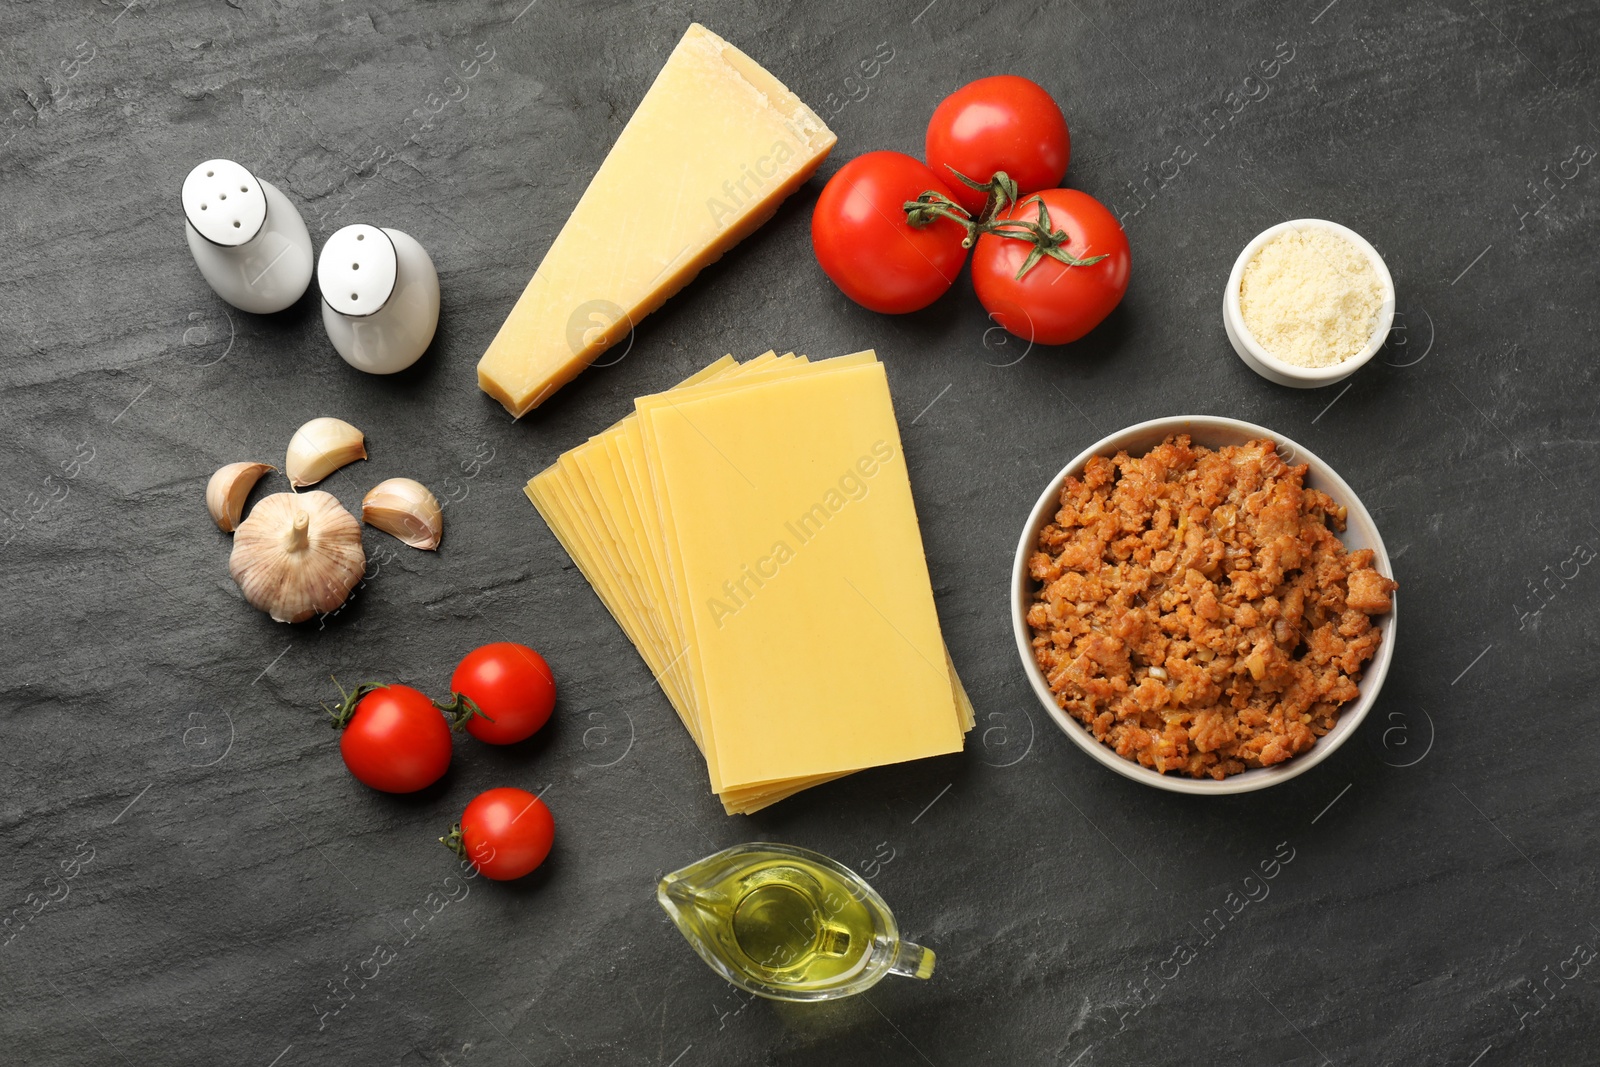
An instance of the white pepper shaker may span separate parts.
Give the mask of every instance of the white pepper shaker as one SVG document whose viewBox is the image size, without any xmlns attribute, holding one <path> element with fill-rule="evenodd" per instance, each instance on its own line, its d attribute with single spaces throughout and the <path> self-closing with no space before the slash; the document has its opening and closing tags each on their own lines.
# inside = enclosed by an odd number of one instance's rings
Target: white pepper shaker
<svg viewBox="0 0 1600 1067">
<path fill-rule="evenodd" d="M 348 225 L 328 238 L 319 257 L 317 274 L 323 301 L 323 322 L 334 347 L 351 366 L 372 374 L 392 374 L 410 366 L 427 350 L 436 330 L 440 306 L 438 277 L 430 256 L 416 240 L 402 231 L 363 224 Z"/>
<path fill-rule="evenodd" d="M 228 159 L 213 159 L 197 165 L 185 179 L 182 190 L 188 246 L 203 276 L 218 295 L 234 306 L 251 313 L 272 313 L 295 304 L 309 286 L 313 264 L 312 245 L 306 226 L 292 203 L 274 186 L 255 177 L 247 168 Z"/>
</svg>

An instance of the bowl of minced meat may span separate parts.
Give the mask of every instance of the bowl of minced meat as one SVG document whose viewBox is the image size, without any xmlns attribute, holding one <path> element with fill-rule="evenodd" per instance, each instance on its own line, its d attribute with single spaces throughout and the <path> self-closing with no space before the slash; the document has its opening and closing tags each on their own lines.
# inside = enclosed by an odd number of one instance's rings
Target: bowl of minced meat
<svg viewBox="0 0 1600 1067">
<path fill-rule="evenodd" d="M 1058 726 L 1090 756 L 1127 777 L 1171 791 L 1232 794 L 1267 787 L 1304 772 L 1328 756 L 1355 730 L 1376 698 L 1395 646 L 1395 581 L 1375 520 L 1340 476 L 1308 450 L 1267 429 L 1231 419 L 1195 416 L 1147 421 L 1106 438 L 1073 460 L 1041 495 L 1018 544 L 1011 593 L 1017 647 L 1034 692 Z"/>
</svg>

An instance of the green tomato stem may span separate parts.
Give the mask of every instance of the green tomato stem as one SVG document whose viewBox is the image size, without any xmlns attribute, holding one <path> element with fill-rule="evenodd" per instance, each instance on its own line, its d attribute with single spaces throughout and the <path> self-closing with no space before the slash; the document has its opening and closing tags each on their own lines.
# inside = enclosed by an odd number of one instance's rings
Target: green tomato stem
<svg viewBox="0 0 1600 1067">
<path fill-rule="evenodd" d="M 462 729 L 473 717 L 480 717 L 486 721 L 493 723 L 494 719 L 486 714 L 473 700 L 462 693 L 454 692 L 448 702 L 433 701 L 434 705 L 449 718 L 453 729 Z"/>
<path fill-rule="evenodd" d="M 970 188 L 988 193 L 985 205 L 976 221 L 969 211 L 942 193 L 930 190 L 903 204 L 908 224 L 917 228 L 928 226 L 943 217 L 963 225 L 966 233 L 961 245 L 969 249 L 984 234 L 1031 243 L 1032 247 L 1015 277 L 1019 281 L 1047 256 L 1068 266 L 1090 266 L 1106 258 L 1105 254 L 1088 258 L 1074 256 L 1064 248 L 1071 240 L 1065 230 L 1053 229 L 1045 201 L 1037 193 L 1018 202 L 1018 185 L 1004 171 L 996 172 L 988 182 L 980 183 L 947 166 L 953 175 Z M 1023 208 L 1031 203 L 1037 203 L 1038 213 L 1035 220 L 999 218 L 1014 204 Z"/>
<path fill-rule="evenodd" d="M 917 199 L 903 204 L 908 224 L 915 228 L 921 228 L 931 225 L 941 218 L 950 220 L 963 227 L 966 232 L 962 245 L 969 249 L 975 239 L 975 224 L 966 209 L 941 193 L 930 190 L 919 195 Z"/>
<path fill-rule="evenodd" d="M 387 688 L 387 684 L 377 683 L 362 683 L 347 693 L 334 677 L 334 684 L 339 690 L 341 699 L 335 707 L 330 707 L 325 703 L 321 705 L 330 717 L 333 729 L 343 729 L 353 716 L 361 700 L 367 695 L 374 691 Z"/>
</svg>

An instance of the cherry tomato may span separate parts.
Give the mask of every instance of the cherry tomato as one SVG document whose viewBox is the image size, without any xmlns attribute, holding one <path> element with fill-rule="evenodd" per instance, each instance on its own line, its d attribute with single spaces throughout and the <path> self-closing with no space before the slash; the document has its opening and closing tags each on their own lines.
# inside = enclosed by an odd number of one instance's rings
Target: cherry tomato
<svg viewBox="0 0 1600 1067">
<path fill-rule="evenodd" d="M 812 219 L 813 248 L 824 273 L 851 299 L 870 310 L 899 315 L 926 307 L 950 288 L 966 259 L 965 228 L 951 219 L 937 218 L 930 225 L 915 227 L 908 222 L 902 205 L 929 190 L 954 198 L 948 184 L 921 162 L 899 152 L 874 151 L 848 162 L 827 184 L 820 195 Z"/>
<path fill-rule="evenodd" d="M 494 744 L 509 744 L 524 740 L 539 730 L 549 719 L 556 700 L 556 687 L 550 667 L 536 651 L 523 645 L 509 642 L 498 642 L 479 647 L 462 659 L 451 679 L 451 690 L 470 699 L 483 714 L 470 716 L 465 723 L 467 731 L 477 739 Z"/>
<path fill-rule="evenodd" d="M 497 880 L 510 880 L 524 876 L 536 869 L 546 858 L 552 847 L 555 828 L 550 810 L 538 797 L 521 789 L 502 787 L 482 792 L 468 804 L 459 823 L 447 840 L 485 876 Z"/>
<path fill-rule="evenodd" d="M 1069 265 L 1045 255 L 1019 281 L 1016 277 L 1034 246 L 1026 241 L 986 232 L 975 247 L 972 276 L 977 297 L 995 322 L 1020 338 L 1044 344 L 1063 344 L 1081 338 L 1101 322 L 1119 303 L 1127 289 L 1130 271 L 1130 252 L 1126 234 L 1112 213 L 1090 195 L 1073 189 L 1048 189 L 1013 205 L 1000 216 L 1006 221 L 1037 221 L 1041 198 L 1048 212 L 1050 231 L 1066 233 L 1061 249 L 1080 259 L 1106 256 L 1092 265 Z"/>
<path fill-rule="evenodd" d="M 926 163 L 949 184 L 956 200 L 975 215 L 985 206 L 985 194 L 970 188 L 949 173 L 950 167 L 976 182 L 988 182 L 997 171 L 1004 171 L 1018 183 L 1020 196 L 1059 185 L 1070 161 L 1070 135 L 1061 109 L 1045 90 L 1024 76 L 1002 75 L 976 80 L 946 97 L 936 108 L 929 124 L 926 140 Z"/>
<path fill-rule="evenodd" d="M 449 767 L 453 746 L 450 727 L 438 708 L 422 692 L 402 684 L 374 688 L 359 697 L 353 713 L 343 727 L 339 747 L 346 766 L 359 781 L 377 790 L 394 793 L 411 793 L 435 783 Z"/>
</svg>

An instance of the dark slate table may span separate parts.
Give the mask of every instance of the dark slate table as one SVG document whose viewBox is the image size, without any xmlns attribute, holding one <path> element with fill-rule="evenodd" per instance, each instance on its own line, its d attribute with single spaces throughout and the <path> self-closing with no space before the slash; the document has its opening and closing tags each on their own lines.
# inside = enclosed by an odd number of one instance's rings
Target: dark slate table
<svg viewBox="0 0 1600 1067">
<path fill-rule="evenodd" d="M 0 902 L 11 922 L 0 957 L 0 1060 L 44 1064 L 581 1064 L 1577 1064 L 1600 1060 L 1595 690 L 1600 564 L 1566 562 L 1600 550 L 1596 408 L 1597 7 L 1593 2 L 997 3 L 262 2 L 35 0 L 0 8 L 0 151 L 5 552 Z M 552 457 L 718 355 L 787 348 L 822 356 L 875 346 L 892 379 L 945 633 L 981 716 L 963 755 L 862 773 L 743 819 L 720 812 L 692 744 L 643 665 L 519 490 Z M 518 425 L 476 389 L 472 367 L 670 49 L 692 18 L 729 37 L 824 113 L 841 140 L 822 176 L 868 148 L 918 150 L 934 102 L 972 77 L 1010 71 L 1037 78 L 1063 101 L 1075 139 L 1069 182 L 1114 206 L 1132 238 L 1135 278 L 1120 311 L 1083 343 L 1033 352 L 992 332 L 967 283 L 926 313 L 892 319 L 857 309 L 825 282 L 810 254 L 807 223 L 820 178 L 638 330 L 627 358 L 583 377 Z M 1337 467 L 1377 513 L 1403 587 L 1404 626 L 1383 697 L 1355 739 L 1314 771 L 1269 792 L 1215 800 L 1168 795 L 1115 777 L 1069 744 L 1035 703 L 1017 663 L 1003 590 L 1027 507 L 1065 460 L 1104 434 L 1151 416 L 1236 415 L 1298 438 Z M 389 380 L 350 370 L 326 341 L 314 293 L 275 317 L 234 312 L 208 290 L 185 250 L 177 191 L 193 163 L 237 158 L 293 198 L 318 241 L 355 220 L 404 228 L 433 253 L 445 294 L 438 340 L 417 368 Z M 812 1008 L 749 999 L 712 975 L 665 920 L 652 895 L 661 872 L 751 838 L 815 847 L 870 875 L 912 936 L 940 954 L 934 981 L 887 980 L 864 997 Z M 382 476 L 416 475 L 449 500 L 443 550 L 420 554 L 368 530 L 373 576 L 326 624 L 277 625 L 241 602 L 201 500 L 207 475 L 237 458 L 277 461 L 297 424 L 329 413 L 366 429 L 373 457 L 325 483 L 349 505 Z M 1373 240 L 1394 272 L 1400 309 L 1390 347 L 1346 384 L 1307 393 L 1267 385 L 1233 355 L 1219 320 L 1220 289 L 1238 249 L 1267 224 L 1305 215 L 1341 220 Z M 438 691 L 466 649 L 501 638 L 542 649 L 562 684 L 556 719 L 534 742 L 506 751 L 464 742 L 444 783 L 412 798 L 375 795 L 348 777 L 316 706 L 340 680 L 395 679 Z M 458 883 L 437 838 L 478 790 L 502 783 L 546 791 L 560 837 L 544 870 L 519 884 Z M 1242 904 L 1246 876 L 1277 859 L 1269 894 Z M 881 44 L 894 58 L 870 81 L 847 80 Z"/>
</svg>

